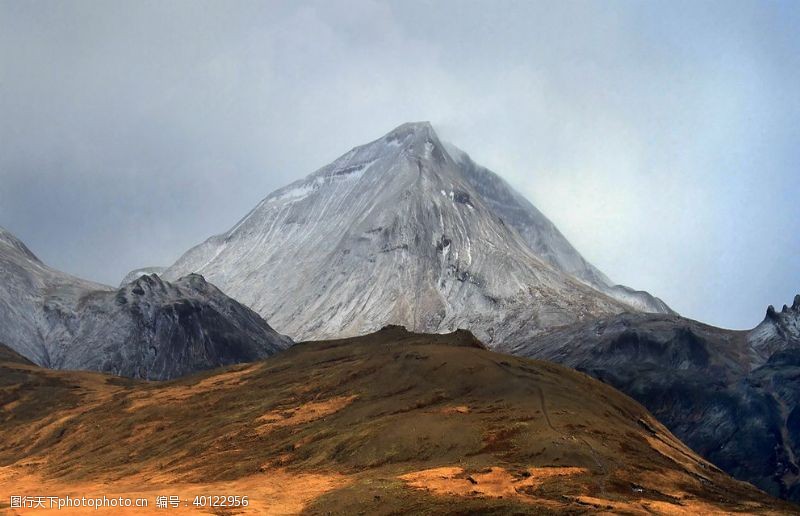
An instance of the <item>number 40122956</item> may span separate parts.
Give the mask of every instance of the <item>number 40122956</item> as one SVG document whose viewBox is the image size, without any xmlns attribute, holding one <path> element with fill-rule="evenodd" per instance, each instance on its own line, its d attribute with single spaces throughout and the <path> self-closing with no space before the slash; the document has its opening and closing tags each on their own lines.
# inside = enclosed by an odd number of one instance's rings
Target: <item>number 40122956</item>
<svg viewBox="0 0 800 516">
<path fill-rule="evenodd" d="M 201 507 L 247 507 L 249 504 L 248 496 L 235 496 L 213 495 L 207 496 L 195 496 L 193 503 L 194 506 Z"/>
</svg>

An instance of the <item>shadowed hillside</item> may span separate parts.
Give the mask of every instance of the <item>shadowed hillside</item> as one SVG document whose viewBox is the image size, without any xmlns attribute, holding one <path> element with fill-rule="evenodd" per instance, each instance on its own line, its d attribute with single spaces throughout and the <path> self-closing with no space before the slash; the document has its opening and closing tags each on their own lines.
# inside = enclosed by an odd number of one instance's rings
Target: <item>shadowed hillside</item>
<svg viewBox="0 0 800 516">
<path fill-rule="evenodd" d="M 516 355 L 552 361 L 583 371 L 622 391 L 641 403 L 693 450 L 736 478 L 749 482 L 775 496 L 800 502 L 800 341 L 800 298 L 799 294 L 792 305 L 778 311 L 769 306 L 764 321 L 751 331 L 734 331 L 717 328 L 677 316 L 648 314 L 626 314 L 556 330 L 506 350 Z"/>
</svg>

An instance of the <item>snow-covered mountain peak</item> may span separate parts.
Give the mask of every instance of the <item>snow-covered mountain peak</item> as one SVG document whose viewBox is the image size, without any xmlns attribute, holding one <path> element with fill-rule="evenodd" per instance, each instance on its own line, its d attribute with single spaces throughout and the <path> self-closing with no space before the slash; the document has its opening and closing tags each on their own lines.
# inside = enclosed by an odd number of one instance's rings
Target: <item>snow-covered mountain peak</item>
<svg viewBox="0 0 800 516">
<path fill-rule="evenodd" d="M 455 162 L 449 155 L 429 122 L 412 122 L 401 125 L 376 140 L 354 148 L 308 176 L 275 191 L 265 198 L 254 211 L 289 204 L 313 202 L 321 196 L 334 195 L 345 195 L 349 191 L 371 190 L 377 193 L 386 189 L 393 189 L 401 185 L 408 189 L 412 183 L 417 187 L 427 184 L 428 190 L 438 192 L 444 190 L 447 195 L 455 195 L 454 190 L 459 190 L 458 180 L 452 173 Z M 252 217 L 252 212 L 239 223 L 242 223 Z M 427 181 L 418 181 L 423 176 L 427 177 Z"/>
<path fill-rule="evenodd" d="M 388 133 L 382 138 L 368 145 L 374 145 L 378 143 L 399 147 L 402 156 L 415 162 L 430 161 L 441 163 L 445 161 L 448 157 L 447 153 L 443 144 L 440 140 L 433 127 L 428 121 L 422 122 L 411 122 L 403 124 Z"/>
<path fill-rule="evenodd" d="M 429 122 L 404 123 L 376 140 L 354 148 L 303 179 L 271 193 L 230 230 L 191 249 L 163 273 L 166 280 L 175 280 L 192 272 L 202 273 L 209 281 L 271 321 L 281 331 L 299 340 L 356 335 L 376 330 L 388 324 L 399 324 L 416 331 L 448 332 L 460 327 L 471 329 L 490 345 L 512 335 L 523 336 L 585 318 L 628 311 L 669 311 L 649 294 L 632 290 L 620 291 L 580 256 L 549 220 L 497 175 L 473 162 L 462 150 L 443 144 Z"/>
<path fill-rule="evenodd" d="M 439 142 L 439 138 L 430 122 L 424 121 L 419 122 L 409 122 L 402 124 L 390 131 L 378 141 L 383 140 L 388 143 L 403 144 L 407 144 L 415 142 L 423 142 L 427 140 Z"/>
</svg>

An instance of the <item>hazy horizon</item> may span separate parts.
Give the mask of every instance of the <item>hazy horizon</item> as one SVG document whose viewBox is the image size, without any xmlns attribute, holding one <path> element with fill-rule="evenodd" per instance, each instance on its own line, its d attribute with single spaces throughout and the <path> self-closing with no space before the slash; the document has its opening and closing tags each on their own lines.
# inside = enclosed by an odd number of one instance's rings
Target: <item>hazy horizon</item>
<svg viewBox="0 0 800 516">
<path fill-rule="evenodd" d="M 133 268 L 170 264 L 190 247 L 229 228 L 270 192 L 312 172 L 354 147 L 375 139 L 404 122 L 430 120 L 439 135 L 506 179 L 550 218 L 584 257 L 617 282 L 653 293 L 686 317 L 728 328 L 749 328 L 760 322 L 769 303 L 779 308 L 800 292 L 800 139 L 800 7 L 792 3 L 505 2 L 500 10 L 488 2 L 248 2 L 26 3 L 0 0 L 0 224 L 18 236 L 49 266 L 114 286 Z"/>
</svg>

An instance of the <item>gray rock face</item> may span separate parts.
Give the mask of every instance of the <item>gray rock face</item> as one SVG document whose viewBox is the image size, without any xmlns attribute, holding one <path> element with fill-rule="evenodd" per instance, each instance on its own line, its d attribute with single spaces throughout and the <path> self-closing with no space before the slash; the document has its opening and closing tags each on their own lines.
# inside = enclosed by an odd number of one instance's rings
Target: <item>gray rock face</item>
<svg viewBox="0 0 800 516">
<path fill-rule="evenodd" d="M 771 309 L 762 323 L 751 331 L 733 331 L 716 328 L 672 315 L 626 314 L 552 331 L 523 343 L 504 347 L 511 354 L 554 361 L 583 371 L 621 390 L 644 405 L 677 436 L 694 450 L 736 478 L 748 481 L 773 495 L 800 502 L 800 330 L 800 302 L 779 312 Z"/>
<path fill-rule="evenodd" d="M 344 337 L 373 332 L 388 324 L 398 324 L 419 332 L 445 332 L 466 327 L 491 346 L 513 335 L 529 336 L 548 328 L 624 311 L 669 309 L 648 295 L 626 292 L 621 299 L 604 275 L 587 263 L 556 229 L 553 224 L 495 174 L 474 164 L 464 153 L 441 143 L 429 123 L 404 124 L 380 139 L 354 149 L 306 178 L 270 194 L 228 232 L 212 237 L 187 252 L 162 274 L 169 280 L 196 271 L 270 321 L 276 328 L 298 340 Z"/>
<path fill-rule="evenodd" d="M 0 228 L 0 341 L 38 365 L 54 368 L 95 370 L 129 377 L 162 380 L 218 366 L 260 359 L 289 346 L 291 341 L 273 330 L 254 312 L 225 295 L 198 275 L 189 275 L 171 283 L 163 281 L 155 275 L 141 277 L 117 290 L 78 279 L 45 266 L 19 240 Z"/>
</svg>

